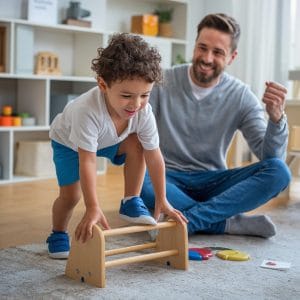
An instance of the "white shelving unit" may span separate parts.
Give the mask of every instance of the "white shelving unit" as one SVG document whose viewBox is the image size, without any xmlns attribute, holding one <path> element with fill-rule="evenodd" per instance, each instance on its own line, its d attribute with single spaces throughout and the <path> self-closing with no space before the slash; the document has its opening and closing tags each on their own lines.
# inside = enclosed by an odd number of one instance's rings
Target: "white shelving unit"
<svg viewBox="0 0 300 300">
<path fill-rule="evenodd" d="M 21 177 L 14 174 L 16 155 L 16 145 L 19 140 L 47 140 L 51 120 L 50 115 L 54 96 L 67 95 L 78 95 L 97 85 L 94 76 L 90 68 L 91 61 L 97 54 L 97 47 L 106 46 L 109 37 L 115 32 L 130 32 L 131 15 L 151 13 L 160 5 L 173 7 L 174 11 L 173 26 L 174 37 L 170 38 L 143 36 L 151 45 L 157 46 L 162 56 L 162 67 L 170 67 L 178 54 L 186 59 L 186 46 L 188 1 L 176 0 L 96 0 L 81 0 L 82 7 L 91 11 L 92 28 L 87 28 L 60 24 L 50 25 L 28 21 L 26 17 L 26 6 L 22 0 L 13 0 L 8 3 L 4 1 L 0 2 L 0 27 L 6 27 L 5 72 L 0 74 L 0 109 L 4 105 L 11 105 L 17 113 L 27 112 L 36 118 L 36 126 L 6 127 L 0 125 L 0 162 L 2 173 L 0 184 L 28 181 L 38 179 L 31 177 Z M 34 75 L 35 63 L 35 57 L 39 51 L 50 51 L 58 54 L 62 75 L 57 76 Z M 62 23 L 69 1 L 61 0 L 58 3 L 58 22 Z M 100 160 L 99 165 L 100 170 L 105 171 L 106 163 Z"/>
</svg>

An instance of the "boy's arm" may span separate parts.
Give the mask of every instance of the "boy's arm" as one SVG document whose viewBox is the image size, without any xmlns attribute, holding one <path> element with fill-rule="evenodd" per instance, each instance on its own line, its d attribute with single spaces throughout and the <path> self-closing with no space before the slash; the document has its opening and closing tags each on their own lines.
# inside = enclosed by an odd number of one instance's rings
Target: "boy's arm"
<svg viewBox="0 0 300 300">
<path fill-rule="evenodd" d="M 86 208 L 86 211 L 82 219 L 78 225 L 75 232 L 76 239 L 85 242 L 87 238 L 92 236 L 92 229 L 93 225 L 99 222 L 103 227 L 105 229 L 109 229 L 109 226 L 105 217 L 99 205 L 96 192 L 96 178 L 97 180 L 96 171 L 96 157 L 95 153 L 91 152 L 78 148 L 79 160 L 79 164 L 80 182 Z"/>
<path fill-rule="evenodd" d="M 163 213 L 181 223 L 185 223 L 188 221 L 181 212 L 173 208 L 169 203 L 166 197 L 166 191 L 165 170 L 165 166 L 163 158 L 159 148 L 152 150 L 144 150 L 144 155 L 147 167 L 152 183 L 154 191 L 155 197 L 155 208 L 154 217 L 157 221 L 161 213 Z"/>
</svg>

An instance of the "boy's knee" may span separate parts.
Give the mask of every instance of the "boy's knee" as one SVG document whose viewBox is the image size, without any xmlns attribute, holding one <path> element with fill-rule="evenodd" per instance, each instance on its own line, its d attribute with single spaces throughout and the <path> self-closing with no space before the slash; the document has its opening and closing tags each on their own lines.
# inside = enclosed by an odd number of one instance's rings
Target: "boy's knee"
<svg viewBox="0 0 300 300">
<path fill-rule="evenodd" d="M 71 208 L 76 206 L 79 201 L 80 201 L 81 197 L 81 193 L 80 189 L 75 189 L 77 188 L 71 189 L 65 188 L 63 187 L 60 192 L 59 197 L 62 202 L 67 206 Z"/>
</svg>

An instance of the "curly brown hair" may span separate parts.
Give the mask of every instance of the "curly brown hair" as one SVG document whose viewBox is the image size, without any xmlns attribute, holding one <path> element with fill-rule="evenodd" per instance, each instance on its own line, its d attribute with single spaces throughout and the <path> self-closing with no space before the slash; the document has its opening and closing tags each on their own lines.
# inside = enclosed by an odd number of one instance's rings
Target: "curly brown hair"
<svg viewBox="0 0 300 300">
<path fill-rule="evenodd" d="M 121 81 L 128 79 L 140 78 L 150 83 L 161 83 L 162 79 L 162 70 L 160 66 L 161 56 L 156 48 L 152 47 L 139 36 L 126 33 L 117 33 L 112 36 L 107 47 L 105 48 L 101 47 L 97 49 L 98 54 L 97 58 L 93 59 L 91 69 L 95 71 L 98 77 L 102 77 L 108 86 L 110 86 L 112 82 Z"/>
</svg>

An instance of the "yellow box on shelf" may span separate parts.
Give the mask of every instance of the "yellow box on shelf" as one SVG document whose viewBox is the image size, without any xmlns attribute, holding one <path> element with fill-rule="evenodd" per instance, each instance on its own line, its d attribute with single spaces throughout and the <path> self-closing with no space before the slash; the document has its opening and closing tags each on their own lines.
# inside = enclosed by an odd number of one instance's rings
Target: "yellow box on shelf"
<svg viewBox="0 0 300 300">
<path fill-rule="evenodd" d="M 158 16 L 156 15 L 149 14 L 146 14 L 142 15 L 132 16 L 131 21 L 131 32 L 134 33 L 152 36 L 157 36 L 158 32 Z"/>
</svg>

